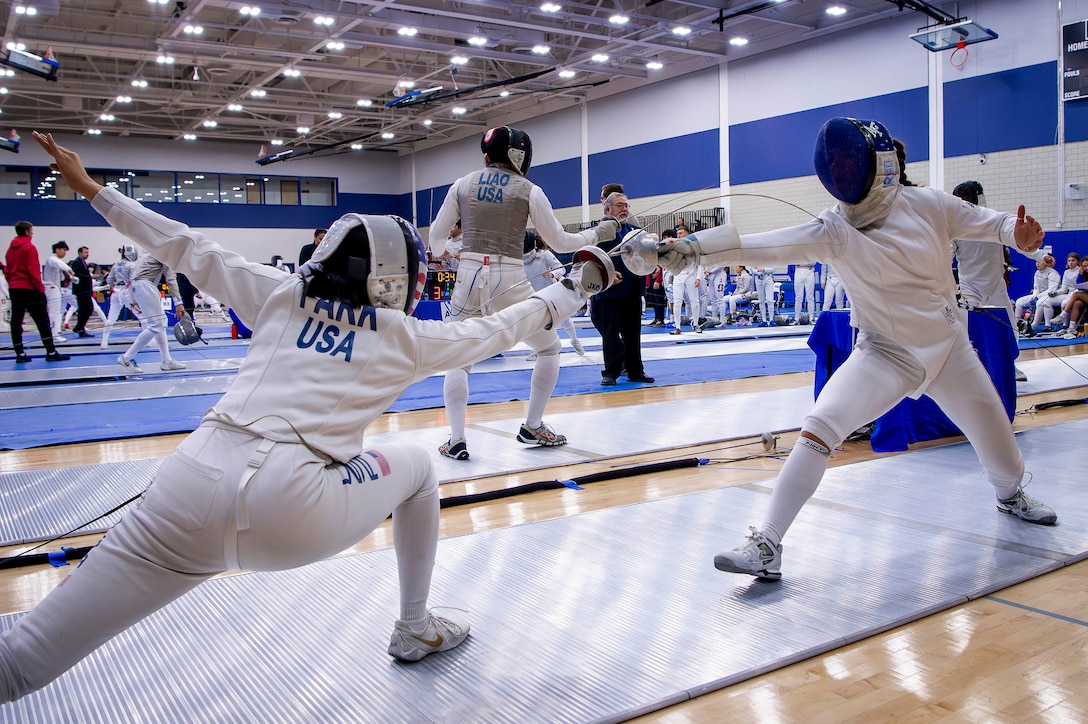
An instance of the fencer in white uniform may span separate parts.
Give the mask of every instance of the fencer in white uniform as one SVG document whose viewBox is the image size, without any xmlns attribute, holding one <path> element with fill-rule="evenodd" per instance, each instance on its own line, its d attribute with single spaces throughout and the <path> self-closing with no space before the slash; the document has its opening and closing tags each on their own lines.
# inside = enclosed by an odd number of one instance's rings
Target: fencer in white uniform
<svg viewBox="0 0 1088 724">
<path fill-rule="evenodd" d="M 108 347 L 108 340 L 113 328 L 116 324 L 122 311 L 126 307 L 125 298 L 131 299 L 131 289 L 133 280 L 134 264 L 138 257 L 138 251 L 134 245 L 126 244 L 120 250 L 121 258 L 111 266 L 106 278 L 107 286 L 110 290 L 108 317 L 101 338 L 100 347 L 104 349 Z"/>
<path fill-rule="evenodd" d="M 755 284 L 757 307 L 761 319 L 760 326 L 776 326 L 774 317 L 775 307 L 775 285 L 774 276 L 776 269 L 772 266 L 756 266 L 751 273 Z"/>
<path fill-rule="evenodd" d="M 523 262 L 524 235 L 530 224 L 551 248 L 561 253 L 572 252 L 587 244 L 614 239 L 620 223 L 609 219 L 591 229 L 571 234 L 564 230 L 543 190 L 524 177 L 531 165 L 532 147 L 530 136 L 518 129 L 504 126 L 487 130 L 480 144 L 486 166 L 453 182 L 429 230 L 431 254 L 436 258 L 444 254 L 447 238 L 459 218 L 462 225 L 460 261 L 450 302 L 451 320 L 491 314 L 527 298 L 534 291 L 526 281 Z M 526 420 L 515 437 L 521 443 L 556 447 L 568 441 L 543 422 L 543 413 L 558 380 L 561 343 L 554 329 L 546 329 L 527 337 L 524 342 L 538 355 L 532 374 Z M 438 448 L 441 454 L 461 461 L 470 458 L 465 433 L 471 364 L 447 371 L 443 386 L 445 409 L 451 428 L 450 439 Z"/>
<path fill-rule="evenodd" d="M 752 276 L 743 265 L 736 265 L 734 269 L 735 283 L 734 289 L 726 298 L 729 316 L 735 319 L 738 305 L 751 302 L 756 299 L 755 282 Z"/>
<path fill-rule="evenodd" d="M 1061 283 L 1061 275 L 1053 268 L 1055 261 L 1054 257 L 1047 255 L 1042 259 L 1036 260 L 1036 272 L 1033 278 L 1032 292 L 1016 299 L 1014 305 L 1014 314 L 1018 324 L 1024 317 L 1026 310 L 1033 305 L 1043 305 L 1052 293 L 1056 295 Z M 1035 317 L 1034 309 L 1030 316 Z"/>
<path fill-rule="evenodd" d="M 693 264 L 738 263 L 761 265 L 796 260 L 822 260 L 834 264 L 851 294 L 851 324 L 858 329 L 857 345 L 845 363 L 832 375 L 801 427 L 801 432 L 775 484 L 766 518 L 741 547 L 715 557 L 718 569 L 773 579 L 781 578 L 781 539 L 824 475 L 830 453 L 850 433 L 883 414 L 905 397 L 930 396 L 962 431 L 973 446 L 995 490 L 997 509 L 1032 523 L 1055 524 L 1055 511 L 1023 493 L 1024 463 L 1001 399 L 967 336 L 966 311 L 958 306 L 950 271 L 952 238 L 986 240 L 1032 251 L 1040 247 L 1044 234 L 1039 224 L 1020 207 L 1016 216 L 978 207 L 936 189 L 900 186 L 899 165 L 889 131 L 879 122 L 838 118 L 828 121 L 817 136 L 815 167 L 822 184 L 840 203 L 807 224 L 741 237 L 731 224 L 700 232 L 662 251 L 658 263 L 671 269 Z"/>
<path fill-rule="evenodd" d="M 728 272 L 726 266 L 718 266 L 714 267 L 707 267 L 704 277 L 707 296 L 704 309 L 707 317 L 705 328 L 725 325 L 727 321 L 727 314 L 728 304 L 726 300 L 726 290 L 728 286 Z"/>
<path fill-rule="evenodd" d="M 161 356 L 160 369 L 164 371 L 185 370 L 186 364 L 172 358 L 167 337 L 168 319 L 162 304 L 162 298 L 158 286 L 161 278 L 165 277 L 167 286 L 175 305 L 175 314 L 180 315 L 185 313 L 175 271 L 148 252 L 139 256 L 132 271 L 132 285 L 122 292 L 122 301 L 139 319 L 142 329 L 128 349 L 117 358 L 118 363 L 138 373 L 143 371 L 135 362 L 136 354 L 151 342 L 155 342 Z"/>
<path fill-rule="evenodd" d="M 58 241 L 52 245 L 52 253 L 47 257 L 42 269 L 42 278 L 45 290 L 48 314 L 54 342 L 66 341 L 62 334 L 63 322 L 65 289 L 69 289 L 72 281 L 75 277 L 73 272 L 63 260 L 68 251 L 68 244 L 64 241 Z M 69 290 L 66 295 L 75 303 L 74 297 Z"/>
<path fill-rule="evenodd" d="M 816 285 L 816 274 L 814 264 L 810 263 L 800 263 L 795 265 L 794 280 L 794 308 L 795 322 L 800 325 L 802 321 L 802 314 L 807 314 L 807 323 L 812 323 L 815 318 L 815 306 L 814 302 Z M 803 306 L 805 311 L 801 312 Z"/>
<path fill-rule="evenodd" d="M 524 272 L 534 290 L 539 291 L 559 282 L 566 274 L 564 266 L 551 251 L 540 237 L 532 234 L 533 248 L 525 253 L 523 257 Z M 579 356 L 585 356 L 585 350 L 577 335 L 577 331 L 572 318 L 567 318 L 562 324 L 562 328 L 570 339 L 572 347 Z"/>
<path fill-rule="evenodd" d="M 218 573 L 235 569 L 271 571 L 293 568 L 331 556 L 359 542 L 391 514 L 400 585 L 400 613 L 388 646 L 389 655 L 410 662 L 457 646 L 469 635 L 468 623 L 430 614 L 427 603 L 438 538 L 439 492 L 431 455 L 414 442 L 365 446 L 364 431 L 410 384 L 444 368 L 487 357 L 564 318 L 584 304 L 586 287 L 597 290 L 611 281 L 610 260 L 586 262 L 566 280 L 490 317 L 451 324 L 408 316 L 426 285 L 426 256 L 422 240 L 411 224 L 395 217 L 345 215 L 334 225 L 308 265 L 294 274 L 247 260 L 186 227 L 91 179 L 75 154 L 36 134 L 71 188 L 88 199 L 111 226 L 213 294 L 230 298 L 236 314 L 254 332 L 250 349 L 228 391 L 205 415 L 199 427 L 163 462 L 137 508 L 127 513 L 62 584 L 0 636 L 0 701 L 11 701 L 48 684 L 106 641 Z M 346 616 L 358 602 L 318 603 L 343 606 Z"/>
<path fill-rule="evenodd" d="M 672 285 L 672 296 L 674 327 L 670 334 L 677 335 L 681 334 L 682 312 L 686 300 L 689 316 L 689 323 L 693 331 L 698 333 L 702 331 L 698 323 L 700 317 L 702 313 L 700 291 L 704 270 L 700 267 L 688 267 L 677 271 L 673 276 Z M 690 232 L 685 227 L 677 227 L 676 232 L 676 238 L 682 239 L 688 236 Z"/>
<path fill-rule="evenodd" d="M 835 309 L 841 310 L 845 308 L 846 300 L 846 290 L 832 264 L 822 263 L 822 270 L 824 277 L 824 293 L 822 307 L 822 311 L 829 311 L 833 305 Z"/>
<path fill-rule="evenodd" d="M 1061 311 L 1072 293 L 1076 290 L 1080 274 L 1081 256 L 1075 252 L 1071 252 L 1067 255 L 1066 268 L 1062 275 L 1061 284 L 1054 294 L 1050 295 L 1039 305 L 1042 311 L 1042 319 L 1037 311 L 1035 322 L 1037 326 L 1041 324 L 1057 332 L 1064 326 Z"/>
</svg>

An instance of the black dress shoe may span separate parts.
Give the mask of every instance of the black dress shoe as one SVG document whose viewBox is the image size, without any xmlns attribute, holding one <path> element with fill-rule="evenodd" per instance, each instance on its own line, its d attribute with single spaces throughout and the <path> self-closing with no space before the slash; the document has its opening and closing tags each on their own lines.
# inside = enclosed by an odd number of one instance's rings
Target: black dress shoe
<svg viewBox="0 0 1088 724">
<path fill-rule="evenodd" d="M 93 337 L 94 335 L 84 330 L 82 330 L 78 332 L 78 336 L 81 338 Z"/>
<path fill-rule="evenodd" d="M 604 386 L 613 386 L 617 384 L 616 378 L 607 376 L 602 376 L 601 385 Z"/>
<path fill-rule="evenodd" d="M 70 359 L 70 355 L 63 354 L 55 351 L 47 354 L 45 358 L 46 362 L 54 362 L 65 361 Z"/>
<path fill-rule="evenodd" d="M 649 376 L 644 373 L 637 375 L 628 375 L 628 381 L 630 382 L 655 383 L 655 378 Z"/>
<path fill-rule="evenodd" d="M 18 353 L 15 359 L 15 363 L 29 363 L 32 359 L 30 356 L 24 353 Z"/>
</svg>

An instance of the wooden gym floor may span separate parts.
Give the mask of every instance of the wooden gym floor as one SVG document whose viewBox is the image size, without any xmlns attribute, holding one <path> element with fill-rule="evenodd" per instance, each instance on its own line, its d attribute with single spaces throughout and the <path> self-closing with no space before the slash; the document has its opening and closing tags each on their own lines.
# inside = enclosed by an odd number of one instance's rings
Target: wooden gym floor
<svg viewBox="0 0 1088 724">
<path fill-rule="evenodd" d="M 930 721 L 1059 722 L 1088 721 L 1088 576 L 1088 560 L 835 651 L 638 719 L 642 722 L 813 722 Z M 449 509 L 442 512 L 442 536 L 453 536 L 689 493 L 707 488 L 736 485 L 773 477 L 781 462 L 764 458 L 717 466 L 713 481 L 688 469 L 598 483 L 577 493 L 548 491 L 483 504 Z M 670 387 L 656 387 L 552 399 L 548 413 L 637 406 L 648 403 L 798 387 L 812 387 L 811 373 Z M 166 456 L 184 436 L 167 436 L 0 452 L 0 469 L 7 471 L 45 469 Z M 758 437 L 747 447 L 706 446 L 441 486 L 444 497 L 516 485 L 550 478 L 565 479 L 613 467 L 681 456 L 736 457 L 761 450 Z M 0 614 L 28 610 L 62 580 L 70 568 L 26 567 L 0 572 Z M 1077 405 L 1036 412 L 1033 406 L 1050 401 L 1088 398 L 1088 380 L 1085 387 L 1019 398 L 1015 426 L 1018 431 L 1088 418 L 1088 405 Z M 384 415 L 370 432 L 427 429 L 446 425 L 441 409 Z M 523 416 L 525 402 L 514 402 L 470 407 L 470 423 Z M 864 442 L 847 444 L 834 455 L 832 465 L 845 465 L 877 457 Z M 388 523 L 351 550 L 355 552 L 392 546 Z M 1022 353 L 1020 361 L 1088 351 L 1082 344 L 1071 347 Z M 62 541 L 73 546 L 94 544 L 96 535 Z M 797 433 L 783 433 L 779 447 L 790 447 Z M 26 546 L 0 550 L 3 556 L 19 553 Z M 723 548 L 737 541 L 722 541 Z"/>
</svg>

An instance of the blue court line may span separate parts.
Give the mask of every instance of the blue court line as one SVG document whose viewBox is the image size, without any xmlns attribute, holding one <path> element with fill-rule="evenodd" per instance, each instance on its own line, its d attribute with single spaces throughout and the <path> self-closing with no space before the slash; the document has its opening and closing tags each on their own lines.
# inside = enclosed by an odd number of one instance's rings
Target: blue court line
<svg viewBox="0 0 1088 724">
<path fill-rule="evenodd" d="M 1081 620 L 1063 615 L 1003 599 L 990 595 L 983 598 L 1015 607 L 1067 622 L 1084 626 L 1088 626 L 1088 621 Z"/>
</svg>

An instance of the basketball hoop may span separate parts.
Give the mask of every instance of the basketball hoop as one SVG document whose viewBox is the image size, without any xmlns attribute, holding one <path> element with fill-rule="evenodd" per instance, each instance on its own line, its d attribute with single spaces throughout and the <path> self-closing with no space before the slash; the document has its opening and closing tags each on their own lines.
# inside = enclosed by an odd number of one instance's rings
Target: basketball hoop
<svg viewBox="0 0 1088 724">
<path fill-rule="evenodd" d="M 962 40 L 956 44 L 956 48 L 950 56 L 950 64 L 957 69 L 963 67 L 967 61 L 969 53 L 966 47 L 967 43 Z M 958 54 L 962 51 L 962 56 L 957 63 Z"/>
</svg>

